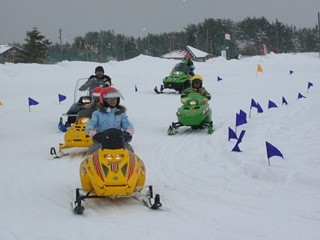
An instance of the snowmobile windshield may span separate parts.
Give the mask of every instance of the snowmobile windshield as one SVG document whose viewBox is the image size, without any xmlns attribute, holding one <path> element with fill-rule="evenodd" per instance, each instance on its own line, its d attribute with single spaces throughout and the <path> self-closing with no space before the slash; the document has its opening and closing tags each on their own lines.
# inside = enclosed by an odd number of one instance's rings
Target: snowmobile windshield
<svg viewBox="0 0 320 240">
<path fill-rule="evenodd" d="M 112 128 L 113 129 L 109 129 L 95 135 L 94 134 L 93 140 L 97 141 L 97 142 L 101 143 L 101 148 L 104 149 L 118 149 L 125 148 L 125 144 L 123 136 L 123 132 L 121 130 Z"/>
<path fill-rule="evenodd" d="M 172 72 L 178 71 L 182 72 L 186 74 L 189 74 L 190 70 L 188 66 L 186 64 L 182 63 L 177 63 L 179 64 L 176 64 L 172 70 Z"/>
</svg>

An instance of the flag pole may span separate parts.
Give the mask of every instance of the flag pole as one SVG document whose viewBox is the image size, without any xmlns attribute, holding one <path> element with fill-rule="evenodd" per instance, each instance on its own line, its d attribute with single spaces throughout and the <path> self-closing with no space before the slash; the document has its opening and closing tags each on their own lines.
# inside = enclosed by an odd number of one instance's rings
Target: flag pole
<svg viewBox="0 0 320 240">
<path fill-rule="evenodd" d="M 268 166 L 271 166 L 270 158 L 268 158 Z"/>
</svg>

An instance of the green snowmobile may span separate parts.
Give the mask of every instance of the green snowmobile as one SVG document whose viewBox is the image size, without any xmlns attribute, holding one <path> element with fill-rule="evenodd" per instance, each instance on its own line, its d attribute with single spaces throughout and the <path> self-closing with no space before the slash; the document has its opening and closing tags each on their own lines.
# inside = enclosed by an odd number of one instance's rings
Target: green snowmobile
<svg viewBox="0 0 320 240">
<path fill-rule="evenodd" d="M 175 65 L 175 66 L 172 70 L 169 76 L 168 76 L 163 79 L 163 83 L 160 88 L 160 92 L 157 87 L 158 86 L 155 86 L 154 91 L 159 94 L 162 93 L 164 89 L 174 89 L 174 90 L 179 92 L 180 93 L 185 89 L 189 87 L 190 87 L 190 83 L 191 77 L 189 74 L 190 70 L 188 66 L 183 63 L 179 63 Z"/>
<path fill-rule="evenodd" d="M 172 135 L 176 134 L 178 128 L 182 126 L 189 126 L 193 129 L 201 129 L 208 128 L 208 134 L 212 134 L 214 132 L 214 128 L 212 120 L 212 112 L 210 108 L 208 103 L 208 99 L 204 96 L 198 93 L 191 93 L 186 97 L 180 99 L 183 104 L 177 111 L 178 122 L 172 122 L 167 131 L 168 135 Z"/>
</svg>

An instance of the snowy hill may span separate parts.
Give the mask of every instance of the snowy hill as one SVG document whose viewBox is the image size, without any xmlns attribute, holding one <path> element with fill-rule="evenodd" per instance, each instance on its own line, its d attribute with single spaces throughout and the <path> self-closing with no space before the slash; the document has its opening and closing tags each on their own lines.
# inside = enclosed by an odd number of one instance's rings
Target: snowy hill
<svg viewBox="0 0 320 240">
<path fill-rule="evenodd" d="M 153 185 L 155 192 L 160 193 L 163 206 L 160 211 L 152 211 L 134 199 L 106 200 L 86 200 L 85 205 L 86 210 L 82 216 L 74 215 L 71 210 L 70 202 L 74 201 L 75 188 L 80 187 L 79 168 L 81 157 L 68 157 L 53 160 L 48 150 L 63 141 L 64 134 L 57 129 L 59 117 L 72 106 L 74 86 L 77 80 L 91 75 L 99 63 L 85 62 L 63 62 L 53 65 L 23 64 L 0 64 L 0 115 L 2 125 L 0 135 L 1 155 L 0 240 L 86 239 L 98 240 L 105 239 L 175 239 L 262 240 L 311 240 L 320 239 L 320 163 L 318 138 L 320 134 L 320 60 L 317 53 L 300 54 L 273 54 L 228 61 L 218 58 L 195 64 L 197 74 L 204 76 L 204 86 L 212 95 L 211 106 L 216 130 L 211 136 L 205 131 L 181 128 L 175 136 L 167 136 L 167 128 L 176 118 L 176 111 L 180 105 L 179 95 L 173 92 L 158 95 L 153 92 L 154 86 L 159 86 L 178 61 L 142 56 L 122 62 L 110 62 L 101 64 L 125 98 L 121 103 L 127 107 L 129 118 L 136 128 L 132 144 L 136 152 L 144 161 L 147 171 L 147 184 Z M 247 130 L 239 146 L 242 152 L 231 152 L 236 140 L 228 140 L 228 127 L 235 129 L 235 117 L 241 108 L 248 114 L 252 97 L 265 111 L 259 114 L 253 108 L 248 123 L 238 127 L 237 132 Z M 277 147 L 285 157 L 272 157 L 268 166 L 265 141 Z M 39 105 L 28 107 L 28 96 L 38 101 Z M 268 109 L 268 100 L 275 102 L 279 108 Z M 57 94 L 67 95 L 67 99 L 59 104 Z M 282 96 L 287 100 L 288 105 L 281 105 Z M 263 67 L 263 73 L 257 71 L 258 63 Z M 298 92 L 307 98 L 298 99 Z M 308 82 L 314 85 L 307 90 Z M 217 81 L 218 76 L 223 80 Z"/>
</svg>

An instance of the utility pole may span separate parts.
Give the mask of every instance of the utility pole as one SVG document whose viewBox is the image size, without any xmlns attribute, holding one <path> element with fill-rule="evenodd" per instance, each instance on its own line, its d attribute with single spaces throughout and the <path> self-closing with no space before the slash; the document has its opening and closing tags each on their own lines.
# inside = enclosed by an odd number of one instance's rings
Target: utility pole
<svg viewBox="0 0 320 240">
<path fill-rule="evenodd" d="M 123 60 L 125 60 L 125 38 L 124 36 L 123 40 L 122 44 L 123 43 L 122 49 L 123 53 L 122 51 L 123 56 Z"/>
<path fill-rule="evenodd" d="M 102 31 L 101 29 L 100 40 L 100 45 L 101 57 L 100 61 L 102 64 L 103 58 L 103 47 L 102 49 L 103 42 L 103 38 L 102 34 L 103 36 Z"/>
<path fill-rule="evenodd" d="M 171 37 L 171 41 L 172 51 L 175 49 L 174 44 L 174 34 L 172 30 Z"/>
<path fill-rule="evenodd" d="M 320 57 L 320 12 L 318 12 L 318 28 L 319 42 L 318 41 L 319 47 L 318 45 L 319 49 L 319 59 Z"/>
<path fill-rule="evenodd" d="M 279 49 L 278 34 L 278 21 L 276 18 L 276 45 L 277 53 L 279 53 Z"/>
<path fill-rule="evenodd" d="M 206 29 L 206 46 L 207 52 L 209 49 L 209 32 L 207 27 Z"/>
<path fill-rule="evenodd" d="M 60 47 L 60 59 L 62 62 L 62 29 L 59 29 L 59 33 Z"/>
<path fill-rule="evenodd" d="M 147 40 L 148 50 L 148 55 L 150 55 L 150 40 L 149 31 L 148 34 Z"/>
</svg>

